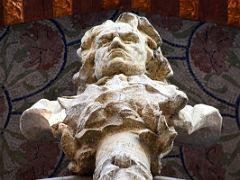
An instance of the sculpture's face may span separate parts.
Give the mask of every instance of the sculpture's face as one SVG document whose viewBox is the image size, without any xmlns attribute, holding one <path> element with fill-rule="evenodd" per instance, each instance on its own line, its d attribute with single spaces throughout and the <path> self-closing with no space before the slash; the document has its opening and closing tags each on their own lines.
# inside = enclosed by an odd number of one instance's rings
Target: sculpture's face
<svg viewBox="0 0 240 180">
<path fill-rule="evenodd" d="M 131 26 L 125 23 L 110 23 L 106 25 L 98 36 L 96 36 L 93 47 L 95 51 L 95 74 L 98 80 L 100 77 L 123 73 L 127 75 L 134 75 L 141 74 L 145 73 L 145 65 L 147 58 L 147 47 L 144 36 L 137 30 L 132 28 Z"/>
</svg>

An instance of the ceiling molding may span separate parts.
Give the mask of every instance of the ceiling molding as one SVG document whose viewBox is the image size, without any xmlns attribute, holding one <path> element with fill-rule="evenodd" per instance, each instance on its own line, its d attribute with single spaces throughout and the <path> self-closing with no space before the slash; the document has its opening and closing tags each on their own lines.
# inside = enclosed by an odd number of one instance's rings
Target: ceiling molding
<svg viewBox="0 0 240 180">
<path fill-rule="evenodd" d="M 121 10 L 128 11 L 132 10 L 158 14 L 164 16 L 171 16 L 180 17 L 184 19 L 208 22 L 210 22 L 222 25 L 227 25 L 240 27 L 240 0 L 2 0 L 0 3 L 0 25 L 9 25 L 26 22 L 31 22 L 36 20 L 40 20 L 72 15 L 75 14 L 79 14 L 88 13 L 106 10 L 120 9 Z"/>
</svg>

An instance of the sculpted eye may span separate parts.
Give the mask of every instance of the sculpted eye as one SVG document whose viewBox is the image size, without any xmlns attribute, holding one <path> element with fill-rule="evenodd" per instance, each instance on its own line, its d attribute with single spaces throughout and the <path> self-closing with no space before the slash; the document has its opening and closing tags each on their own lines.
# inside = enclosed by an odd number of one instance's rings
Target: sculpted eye
<svg viewBox="0 0 240 180">
<path fill-rule="evenodd" d="M 100 41 L 100 42 L 102 45 L 107 44 L 110 40 L 106 38 L 102 38 Z"/>
<path fill-rule="evenodd" d="M 121 37 L 124 42 L 129 43 L 137 43 L 139 40 L 138 36 L 137 36 L 133 34 L 126 34 L 128 35 L 123 35 L 125 36 Z"/>
<path fill-rule="evenodd" d="M 100 37 L 97 42 L 98 46 L 104 46 L 108 44 L 112 41 L 112 36 L 108 35 L 103 35 L 105 36 Z"/>
</svg>

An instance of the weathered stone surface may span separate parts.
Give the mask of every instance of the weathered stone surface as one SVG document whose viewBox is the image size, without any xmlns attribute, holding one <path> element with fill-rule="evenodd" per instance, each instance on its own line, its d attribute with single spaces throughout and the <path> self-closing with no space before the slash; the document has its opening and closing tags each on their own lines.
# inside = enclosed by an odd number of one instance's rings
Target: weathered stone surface
<svg viewBox="0 0 240 180">
<path fill-rule="evenodd" d="M 82 66 L 78 73 L 72 78 L 79 88 L 76 96 L 60 97 L 55 101 L 41 100 L 23 113 L 20 126 L 23 135 L 30 139 L 45 139 L 52 136 L 60 138 L 63 150 L 70 160 L 69 169 L 80 174 L 94 173 L 94 179 L 104 180 L 109 179 L 152 179 L 154 175 L 161 174 L 161 158 L 171 151 L 175 137 L 179 134 L 178 143 L 191 144 L 197 137 L 200 143 L 213 144 L 220 135 L 222 119 L 217 109 L 203 104 L 192 106 L 187 105 L 187 95 L 175 86 L 168 83 L 166 78 L 173 74 L 167 59 L 163 56 L 160 48 L 162 41 L 160 36 L 146 18 L 137 16 L 131 13 L 124 13 L 114 22 L 108 21 L 87 31 L 82 40 L 78 53 L 81 58 Z"/>
</svg>

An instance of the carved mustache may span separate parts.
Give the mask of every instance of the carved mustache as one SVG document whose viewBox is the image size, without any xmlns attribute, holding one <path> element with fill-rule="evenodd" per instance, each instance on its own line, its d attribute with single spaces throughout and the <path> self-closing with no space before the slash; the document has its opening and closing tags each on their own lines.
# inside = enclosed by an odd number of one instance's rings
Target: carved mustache
<svg viewBox="0 0 240 180">
<path fill-rule="evenodd" d="M 116 55 L 116 58 L 118 55 L 122 55 L 130 57 L 129 56 L 129 55 L 127 51 L 125 49 L 121 48 L 112 48 L 112 50 L 111 48 L 109 52 L 108 50 L 108 56 Z"/>
</svg>

